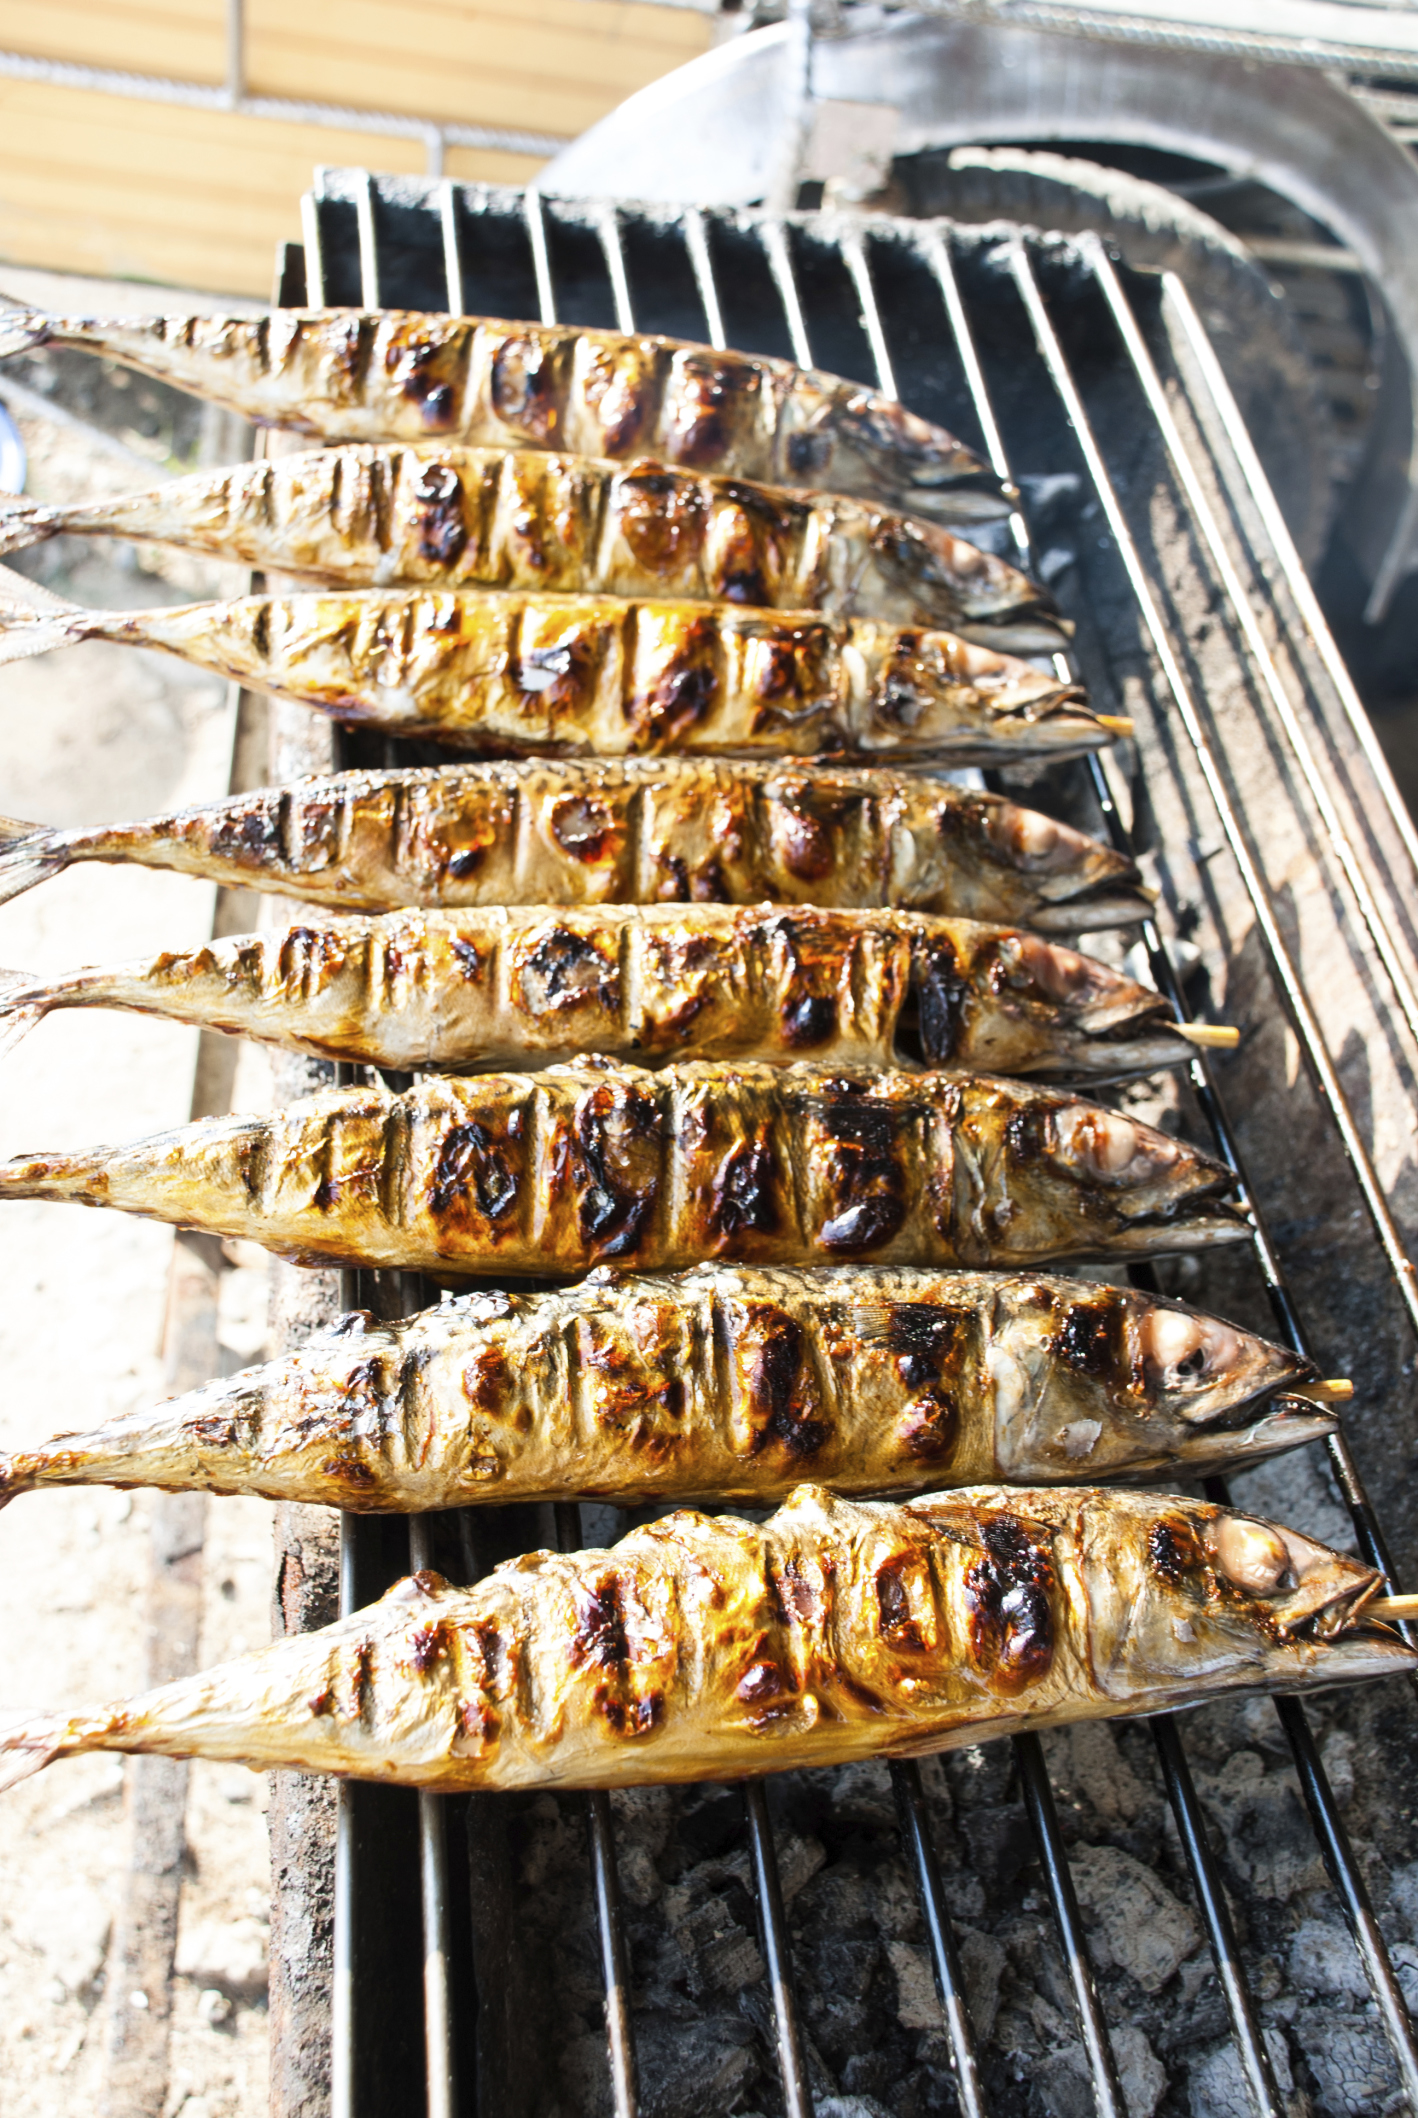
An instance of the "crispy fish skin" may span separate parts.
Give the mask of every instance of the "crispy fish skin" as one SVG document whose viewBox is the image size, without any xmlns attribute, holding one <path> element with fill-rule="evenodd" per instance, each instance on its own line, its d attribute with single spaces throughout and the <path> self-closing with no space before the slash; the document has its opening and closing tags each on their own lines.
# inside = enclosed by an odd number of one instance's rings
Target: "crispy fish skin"
<svg viewBox="0 0 1418 2118">
<path fill-rule="evenodd" d="M 1069 1094 L 981 1076 L 689 1063 L 654 1073 L 589 1058 L 541 1073 L 427 1078 L 399 1096 L 361 1087 L 329 1090 L 266 1115 L 203 1120 L 125 1147 L 17 1157 L 0 1166 L 0 1198 L 37 1197 L 116 1208 L 259 1243 L 300 1260 L 328 1259 L 457 1275 L 580 1273 L 603 1261 L 669 1270 L 716 1257 L 762 1263 L 1032 1264 L 1063 1257 L 1139 1256 L 1242 1239 L 1248 1224 L 1226 1203 L 1231 1172 L 1195 1148 Z"/>
<path fill-rule="evenodd" d="M 730 755 L 888 754 L 979 763 L 1038 753 L 1072 754 L 1105 746 L 1118 730 L 1089 711 L 1080 687 L 952 635 L 856 620 L 833 623 L 810 614 L 546 595 L 389 590 L 242 599 L 136 612 L 54 611 L 0 604 L 0 662 L 90 638 L 160 649 L 250 687 L 280 694 L 337 718 L 475 751 L 603 756 L 659 751 Z"/>
<path fill-rule="evenodd" d="M 1136 867 L 1098 841 L 999 795 L 880 769 L 679 759 L 596 761 L 499 761 L 309 778 L 141 822 L 63 831 L 0 820 L 0 902 L 80 859 L 138 863 L 303 899 L 339 911 L 491 905 L 770 901 L 864 908 L 897 905 L 935 913 L 1009 921 L 1046 933 L 1080 933 L 1143 919 L 1151 908 Z"/>
<path fill-rule="evenodd" d="M 1093 959 L 1020 930 L 897 912 L 707 906 L 404 912 L 319 926 L 306 920 L 127 963 L 39 979 L 0 977 L 0 1050 L 51 1009 L 104 1005 L 147 1012 L 340 1060 L 395 1069 L 471 1070 L 602 1054 L 653 1065 L 684 1058 L 871 1065 L 916 1062 L 1047 1079 L 1114 1079 L 1184 1063 L 1192 1054 L 1162 996 Z"/>
<path fill-rule="evenodd" d="M 398 1323 L 353 1313 L 291 1354 L 84 1433 L 70 1433 L 0 1460 L 0 1505 L 22 1491 L 84 1482 L 250 1494 L 366 1512 L 583 1498 L 633 1505 L 703 1498 L 767 1506 L 807 1477 L 842 1494 L 902 1493 L 985 1480 L 1070 1483 L 1234 1468 L 1333 1431 L 1335 1420 L 1300 1400 L 1265 1401 L 1314 1373 L 1309 1362 L 1223 1322 L 1134 1290 L 1054 1277 L 855 1268 L 799 1271 L 714 1265 L 673 1277 L 598 1275 L 567 1291 L 468 1294 Z"/>
<path fill-rule="evenodd" d="M 1161 1711 L 1230 1692 L 1293 1690 L 1414 1670 L 1418 1657 L 1389 1628 L 1363 1625 L 1362 1610 L 1382 1585 L 1377 1572 L 1292 1531 L 1190 1499 L 1112 1491 L 977 1487 L 902 1504 L 852 1502 L 807 1485 L 764 1524 L 682 1510 L 634 1531 L 608 1551 L 526 1554 L 463 1591 L 426 1572 L 399 1583 L 378 1603 L 318 1632 L 295 1636 L 207 1672 L 84 1716 L 36 1718 L 0 1736 L 10 1784 L 59 1757 L 102 1748 L 197 1756 L 445 1790 L 594 1787 L 723 1778 L 872 1757 L 917 1755 L 1073 1721 Z"/>
<path fill-rule="evenodd" d="M 0 505 L 0 550 L 14 550 L 65 530 L 172 543 L 252 566 L 353 589 L 406 584 L 435 588 L 567 593 L 737 603 L 941 627 L 1031 651 L 1059 646 L 1065 635 L 1052 595 L 1008 563 L 943 529 L 838 496 L 800 494 L 648 464 L 627 467 L 531 452 L 367 448 L 311 452 L 190 475 L 148 492 L 58 509 L 8 501 Z"/>
<path fill-rule="evenodd" d="M 881 496 L 977 516 L 1003 516 L 1010 503 L 994 473 L 954 436 L 858 384 L 785 362 L 655 336 L 416 312 L 283 309 L 256 319 L 193 315 L 137 319 L 60 318 L 33 311 L 9 314 L 0 329 L 0 357 L 46 344 L 64 344 L 106 356 L 266 424 L 300 431 L 326 442 L 464 443 L 495 449 L 522 448 L 620 460 L 653 455 L 671 464 L 785 485 Z"/>
</svg>

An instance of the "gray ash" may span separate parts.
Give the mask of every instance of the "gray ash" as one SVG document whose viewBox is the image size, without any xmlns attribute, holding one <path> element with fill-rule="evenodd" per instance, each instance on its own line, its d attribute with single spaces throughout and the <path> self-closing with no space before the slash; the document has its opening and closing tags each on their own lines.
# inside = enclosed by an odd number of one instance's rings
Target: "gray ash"
<svg viewBox="0 0 1418 2118">
<path fill-rule="evenodd" d="M 866 1763 L 767 1782 L 818 2118 L 923 2118 L 957 2109 L 914 1878 L 903 1854 L 887 1766 Z M 1131 2118 L 1249 2118 L 1243 2077 L 1146 1727 L 1089 1724 L 1046 1738 L 1047 1757 Z M 1362 1970 L 1324 1871 L 1273 1705 L 1261 1698 L 1209 1707 L 1185 1717 L 1184 1738 L 1229 1892 L 1241 1947 L 1291 2118 L 1374 2118 L 1395 2107 L 1398 2080 Z M 710 1785 L 613 1795 L 645 2118 L 774 2118 L 781 2111 L 770 1996 L 758 1933 L 742 1797 L 735 1788 Z M 474 1904 L 478 1927 L 480 2107 L 547 2118 L 599 2118 L 610 2112 L 599 1959 L 580 1802 L 546 1795 L 473 1804 Z M 1002 2118 L 1092 2118 L 1093 2098 L 1069 1982 L 1007 1741 L 926 1761 L 923 1770 L 992 2111 Z M 1409 1704 L 1396 1683 L 1314 1701 L 1315 1733 L 1412 2004 L 1417 2001 L 1418 1898 L 1412 1807 L 1403 1797 Z"/>
</svg>

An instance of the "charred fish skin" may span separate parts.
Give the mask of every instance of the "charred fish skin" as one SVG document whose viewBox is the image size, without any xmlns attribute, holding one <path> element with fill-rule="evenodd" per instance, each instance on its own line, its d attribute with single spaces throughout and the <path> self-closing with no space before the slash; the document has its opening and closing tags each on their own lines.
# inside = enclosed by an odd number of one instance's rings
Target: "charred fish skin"
<svg viewBox="0 0 1418 2118">
<path fill-rule="evenodd" d="M 429 1573 L 410 1576 L 369 1609 L 111 1708 L 25 1722 L 0 1736 L 8 1784 L 61 1756 L 108 1748 L 301 1769 L 441 1790 L 599 1787 L 708 1779 L 935 1751 L 1071 1721 L 1157 1712 L 1233 1692 L 1298 1690 L 1414 1670 L 1418 1657 L 1391 1630 L 1362 1622 L 1382 1579 L 1373 1569 L 1278 1526 L 1179 1496 L 981 1486 L 901 1504 L 851 1502 L 808 1484 L 764 1524 L 679 1510 L 605 1551 L 526 1554 L 462 1591 Z"/>
<path fill-rule="evenodd" d="M 836 495 L 811 496 L 647 464 L 625 467 L 533 452 L 361 448 L 317 451 L 190 475 L 148 492 L 56 509 L 9 501 L 0 510 L 0 550 L 15 550 L 63 531 L 163 542 L 348 590 L 406 584 L 432 589 L 576 594 L 753 605 L 943 628 L 1028 652 L 1056 649 L 1067 634 L 1051 594 L 1008 563 L 944 529 Z"/>
<path fill-rule="evenodd" d="M 31 311 L 6 317 L 0 357 L 45 344 L 65 344 L 104 355 L 266 424 L 306 433 L 324 442 L 461 442 L 494 449 L 527 448 L 622 460 L 648 455 L 690 469 L 944 507 L 960 514 L 997 517 L 1008 512 L 1010 499 L 986 464 L 952 435 L 857 384 L 781 361 L 651 336 L 414 312 L 331 310 L 273 312 L 269 317 L 58 318 Z"/>
<path fill-rule="evenodd" d="M 1151 910 L 1136 867 L 1110 848 L 1007 798 L 937 780 L 876 769 L 679 759 L 485 762 L 310 778 L 135 823 L 61 832 L 0 819 L 0 902 L 80 860 L 133 862 L 302 899 L 341 912 L 536 904 L 783 902 L 847 908 L 889 906 L 1014 923 L 1048 934 L 1073 934 L 1133 923 Z"/>
<path fill-rule="evenodd" d="M 278 693 L 346 723 L 361 723 L 462 748 L 512 754 L 611 756 L 665 751 L 715 755 L 893 755 L 979 762 L 1040 753 L 1072 755 L 1112 742 L 1117 725 L 1092 714 L 1079 687 L 946 633 L 731 607 L 533 594 L 372 591 L 269 597 L 128 613 L 0 607 L 0 660 L 90 638 L 158 648 L 252 688 Z"/>
<path fill-rule="evenodd" d="M 288 1257 L 424 1270 L 441 1276 L 578 1274 L 601 1262 L 668 1270 L 715 1258 L 755 1263 L 1031 1264 L 1067 1257 L 1141 1256 L 1243 1239 L 1249 1224 L 1228 1201 L 1232 1172 L 1196 1148 L 1070 1094 L 982 1076 L 690 1063 L 656 1073 L 589 1058 L 545 1073 L 427 1078 L 399 1096 L 361 1088 L 329 1090 L 268 1115 L 203 1120 L 125 1147 L 16 1157 L 0 1167 L 0 1198 L 43 1198 L 110 1207 L 261 1243 Z"/>
<path fill-rule="evenodd" d="M 768 1506 L 807 1477 L 842 1494 L 902 1493 L 987 1479 L 1022 1484 L 1187 1474 L 1246 1463 L 1333 1431 L 1334 1419 L 1298 1399 L 1268 1400 L 1311 1377 L 1309 1362 L 1219 1320 L 1135 1291 L 1056 1277 L 835 1267 L 812 1272 L 712 1265 L 671 1277 L 601 1273 L 571 1290 L 464 1295 L 402 1322 L 379 1324 L 358 1312 L 287 1356 L 86 1433 L 66 1434 L 0 1461 L 0 1502 L 41 1487 L 97 1482 L 238 1493 L 373 1512 L 580 1498 L 628 1505 L 701 1498 Z"/>
<path fill-rule="evenodd" d="M 0 1048 L 40 1014 L 66 1007 L 109 1006 L 144 1012 L 356 1064 L 461 1071 L 569 1060 L 585 1052 L 657 1065 L 688 1058 L 787 1063 L 811 1053 L 819 1063 L 850 1066 L 924 1063 L 1046 1079 L 1113 1078 L 1180 1064 L 1191 1056 L 1162 997 L 1091 958 L 1023 931 L 913 914 L 770 908 L 617 906 L 580 911 L 553 907 L 454 914 L 411 912 L 319 925 L 309 921 L 215 940 L 197 949 L 32 981 L 0 974 Z"/>
</svg>

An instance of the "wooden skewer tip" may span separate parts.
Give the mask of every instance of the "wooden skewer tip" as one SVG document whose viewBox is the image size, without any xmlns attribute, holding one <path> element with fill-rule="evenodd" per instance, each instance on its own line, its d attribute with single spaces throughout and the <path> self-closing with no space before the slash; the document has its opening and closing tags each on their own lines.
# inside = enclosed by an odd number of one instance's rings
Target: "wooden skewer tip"
<svg viewBox="0 0 1418 2118">
<path fill-rule="evenodd" d="M 1200 1047 L 1230 1050 L 1236 1048 L 1240 1040 L 1240 1030 L 1234 1026 L 1204 1023 L 1181 1023 L 1176 1026 L 1179 1035 Z"/>
<path fill-rule="evenodd" d="M 1365 1607 L 1361 1614 L 1363 1618 L 1375 1618 L 1387 1622 L 1418 1621 L 1418 1594 L 1399 1594 L 1379 1597 Z"/>
<path fill-rule="evenodd" d="M 1130 717 L 1099 713 L 1095 716 L 1099 724 L 1107 730 L 1116 740 L 1131 737 L 1134 731 L 1134 720 Z"/>
<path fill-rule="evenodd" d="M 1293 1387 L 1288 1394 L 1323 1403 L 1349 1402 L 1354 1397 L 1355 1389 L 1352 1380 L 1348 1378 L 1333 1378 L 1308 1381 Z"/>
</svg>

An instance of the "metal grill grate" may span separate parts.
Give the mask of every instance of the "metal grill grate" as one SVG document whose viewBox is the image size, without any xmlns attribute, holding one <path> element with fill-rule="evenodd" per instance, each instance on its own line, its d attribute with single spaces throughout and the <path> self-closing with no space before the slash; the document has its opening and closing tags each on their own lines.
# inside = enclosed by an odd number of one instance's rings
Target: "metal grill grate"
<svg viewBox="0 0 1418 2118">
<path fill-rule="evenodd" d="M 1021 515 L 1000 528 L 1004 553 L 1068 577 L 1063 600 L 1079 621 L 1078 664 L 1098 698 L 1136 713 L 1144 775 L 1109 759 L 1083 767 L 1093 826 L 1157 856 L 1165 901 L 1194 888 L 1202 940 L 1257 964 L 1307 1063 L 1331 1163 L 1368 1215 L 1352 1257 L 1388 1367 L 1370 1364 L 1367 1396 L 1399 1388 L 1418 1301 L 1400 1223 L 1414 1211 L 1413 1178 L 1381 1122 L 1384 1110 L 1411 1115 L 1418 1004 L 1418 939 L 1411 918 L 1418 840 L 1324 625 L 1201 324 L 1179 280 L 1128 273 L 1086 238 L 1071 246 L 1016 230 L 961 231 L 946 224 L 576 205 L 524 193 L 326 170 L 304 205 L 304 276 L 285 299 L 455 310 L 661 332 L 795 358 L 869 381 L 977 442 L 1049 526 L 1037 555 Z M 345 1790 L 337 1862 L 334 2118 L 418 2107 L 406 2070 L 398 2093 L 380 2095 L 392 2062 L 367 2063 L 373 2012 L 392 2013 L 372 1963 L 415 1854 L 409 1823 L 380 1834 L 360 1812 L 369 1790 Z M 1249 1079 L 1245 1119 L 1232 1124 L 1211 1066 L 1199 1056 L 1189 1071 L 1193 1111 L 1230 1165 L 1254 1219 L 1254 1269 L 1285 1341 L 1330 1360 L 1334 1322 L 1312 1335 L 1300 1314 L 1318 1298 L 1314 1267 L 1271 1237 L 1266 1213 L 1288 1214 L 1290 1185 L 1275 1183 L 1277 1096 Z M 1176 1721 L 1152 1722 L 1161 1767 L 1252 2103 L 1267 2118 L 1284 2111 Z M 440 1797 L 422 1797 L 417 1822 L 424 1956 L 425 2083 L 430 2118 L 473 2109 L 463 2007 L 449 1983 L 458 1912 Z M 1418 2114 L 1418 2045 L 1302 1706 L 1277 1704 L 1321 1851 L 1353 1934 L 1411 2108 Z M 1017 1770 L 1070 1977 L 1100 2118 L 1122 2118 L 1124 2103 L 1039 1738 L 1015 1738 Z M 986 2111 L 960 1964 L 918 1767 L 892 1766 L 904 1845 L 914 1868 L 962 2113 Z M 747 1789 L 746 1822 L 787 2112 L 812 2111 L 768 1806 L 761 1782 Z M 608 1797 L 584 1798 L 604 1975 L 612 2101 L 620 2116 L 637 2111 L 634 2038 Z M 401 1526 L 347 1520 L 341 1561 L 346 1602 L 362 1601 L 402 1567 Z M 1382 1533 L 1347 1440 L 1324 1445 L 1360 1550 L 1393 1578 Z M 417 1306 L 422 1290 L 397 1275 L 362 1275 L 350 1294 L 388 1313 Z M 1180 1004 L 1183 982 L 1158 922 L 1143 938 L 1155 983 Z M 412 1563 L 427 1564 L 448 1520 L 411 1532 Z M 1293 884 L 1296 842 L 1319 880 L 1307 895 Z M 562 1546 L 580 1543 L 579 1509 L 556 1514 Z M 522 1511 L 506 1510 L 509 1551 L 528 1540 Z M 459 1553 L 469 1573 L 477 1560 L 466 1516 Z M 346 763 L 375 761 L 346 737 Z"/>
</svg>

